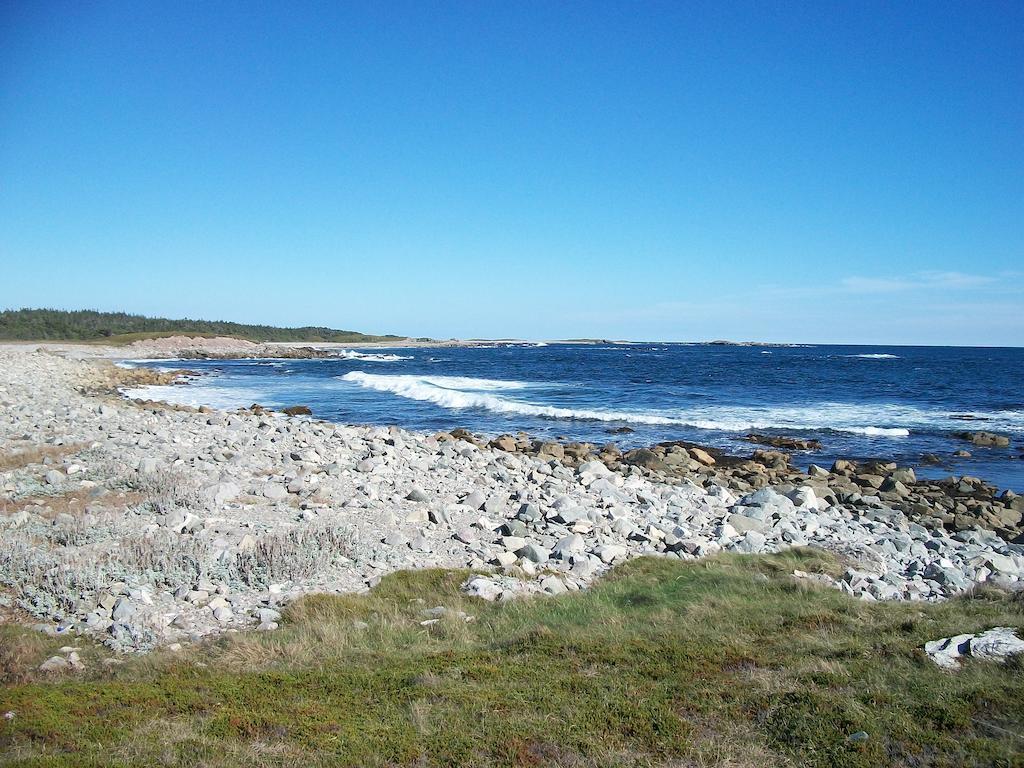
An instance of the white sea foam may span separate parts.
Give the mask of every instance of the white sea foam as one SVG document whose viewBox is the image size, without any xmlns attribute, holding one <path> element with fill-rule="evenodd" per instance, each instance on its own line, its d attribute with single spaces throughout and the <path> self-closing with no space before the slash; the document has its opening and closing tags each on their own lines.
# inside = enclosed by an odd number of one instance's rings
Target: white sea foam
<svg viewBox="0 0 1024 768">
<path fill-rule="evenodd" d="M 863 421 L 869 416 L 879 416 L 879 407 L 828 404 L 799 408 L 709 406 L 687 411 L 643 412 L 561 407 L 533 403 L 492 393 L 503 390 L 525 390 L 534 385 L 528 383 L 461 377 L 439 377 L 408 375 L 385 375 L 354 371 L 338 378 L 366 388 L 452 409 L 480 408 L 499 413 L 549 418 L 625 422 L 653 425 L 676 425 L 708 430 L 735 432 L 762 429 L 787 429 L 797 431 L 831 429 L 837 431 L 880 437 L 904 437 L 911 433 L 903 427 L 864 426 Z"/>
<path fill-rule="evenodd" d="M 338 352 L 337 356 L 345 359 L 372 362 L 396 362 L 404 360 L 411 360 L 414 356 L 408 356 L 392 354 L 368 353 L 362 352 L 355 350 L 342 350 Z"/>
<path fill-rule="evenodd" d="M 867 354 L 845 355 L 844 357 L 850 358 L 871 359 L 875 360 L 892 359 L 900 359 L 900 356 L 891 354 L 879 353 L 870 353 L 872 354 Z"/>
<path fill-rule="evenodd" d="M 230 386 L 220 386 L 204 383 L 196 385 L 158 385 L 121 389 L 122 394 L 130 399 L 138 399 L 151 400 L 195 407 L 204 406 L 226 410 L 248 407 L 255 403 L 270 407 L 279 406 L 281 403 L 274 399 L 264 390 Z"/>
<path fill-rule="evenodd" d="M 452 391 L 469 390 L 470 392 L 524 389 L 536 385 L 529 382 L 457 376 L 425 375 L 394 375 L 372 374 L 361 371 L 353 371 L 336 378 L 341 380 L 355 382 L 365 387 L 400 394 L 418 387 L 430 387 Z"/>
<path fill-rule="evenodd" d="M 910 436 L 910 431 L 905 428 L 858 427 L 838 428 L 841 431 L 869 436 L 902 437 Z"/>
<path fill-rule="evenodd" d="M 149 359 L 120 360 L 115 362 L 115 366 L 127 369 L 135 369 L 141 367 L 145 367 L 164 372 L 178 370 L 182 367 L 180 363 L 186 362 L 177 358 L 153 358 Z"/>
</svg>

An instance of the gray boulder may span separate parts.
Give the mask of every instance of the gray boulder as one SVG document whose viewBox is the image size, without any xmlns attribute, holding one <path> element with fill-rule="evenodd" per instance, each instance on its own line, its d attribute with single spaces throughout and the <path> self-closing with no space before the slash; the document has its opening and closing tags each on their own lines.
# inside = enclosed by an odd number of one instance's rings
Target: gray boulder
<svg viewBox="0 0 1024 768">
<path fill-rule="evenodd" d="M 548 550 L 536 543 L 529 542 L 517 552 L 523 558 L 538 564 L 547 562 L 551 554 Z"/>
</svg>

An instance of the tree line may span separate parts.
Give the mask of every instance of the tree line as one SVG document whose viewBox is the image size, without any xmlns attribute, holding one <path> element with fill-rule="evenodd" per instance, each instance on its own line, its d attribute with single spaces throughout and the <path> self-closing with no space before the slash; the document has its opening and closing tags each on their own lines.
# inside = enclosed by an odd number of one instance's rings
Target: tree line
<svg viewBox="0 0 1024 768">
<path fill-rule="evenodd" d="M 42 341 L 47 340 L 76 341 L 90 341 L 130 334 L 162 334 L 172 333 L 229 336 L 260 342 L 269 341 L 356 342 L 400 338 L 396 336 L 374 336 L 352 331 L 315 327 L 284 328 L 265 325 L 253 325 L 224 321 L 154 318 L 120 312 L 102 312 L 94 310 L 67 311 L 63 310 L 22 308 L 0 312 L 0 340 Z"/>
</svg>

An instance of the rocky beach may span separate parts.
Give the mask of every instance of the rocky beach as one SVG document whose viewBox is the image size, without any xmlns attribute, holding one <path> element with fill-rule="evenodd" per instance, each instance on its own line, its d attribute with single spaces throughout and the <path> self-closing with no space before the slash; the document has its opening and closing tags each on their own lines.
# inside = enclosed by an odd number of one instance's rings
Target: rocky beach
<svg viewBox="0 0 1024 768">
<path fill-rule="evenodd" d="M 470 569 L 463 593 L 492 600 L 584 590 L 610 568 L 643 554 L 692 561 L 722 552 L 762 553 L 812 546 L 837 555 L 845 566 L 839 575 L 795 573 L 869 601 L 943 599 L 985 584 L 1017 592 L 1024 570 L 1020 523 L 1024 500 L 967 476 L 940 482 L 918 480 L 912 469 L 881 461 L 796 470 L 788 454 L 774 446 L 755 448 L 749 458 L 732 457 L 690 444 L 666 444 L 631 451 L 511 435 L 488 439 L 460 430 L 429 434 L 388 427 L 347 426 L 260 408 L 225 411 L 127 399 L 121 390 L 150 384 L 171 385 L 179 376 L 25 346 L 0 350 L 0 573 L 6 614 L 54 635 L 90 635 L 118 651 L 144 651 L 253 627 L 274 632 L 285 607 L 305 594 L 364 592 L 395 570 L 437 568 Z"/>
</svg>

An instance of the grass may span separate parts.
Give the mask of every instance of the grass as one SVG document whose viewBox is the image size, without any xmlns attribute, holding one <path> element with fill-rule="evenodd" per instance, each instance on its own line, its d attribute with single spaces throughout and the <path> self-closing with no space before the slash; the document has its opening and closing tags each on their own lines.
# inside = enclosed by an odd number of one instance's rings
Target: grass
<svg viewBox="0 0 1024 768">
<path fill-rule="evenodd" d="M 0 471 L 9 471 L 26 468 L 34 464 L 42 464 L 48 459 L 57 462 L 66 456 L 79 452 L 85 448 L 84 444 L 44 445 L 33 443 L 28 443 L 21 445 L 15 444 L 6 451 L 0 451 Z"/>
<path fill-rule="evenodd" d="M 138 765 L 263 766 L 731 766 L 1024 765 L 1024 679 L 1020 665 L 973 662 L 954 675 L 936 668 L 920 650 L 925 640 L 1000 625 L 1024 627 L 1024 604 L 992 591 L 933 605 L 864 603 L 791 577 L 792 570 L 829 571 L 840 566 L 819 552 L 801 551 L 771 556 L 726 556 L 696 563 L 644 558 L 625 563 L 586 592 L 492 606 L 459 594 L 465 572 L 425 571 L 393 574 L 365 596 L 313 596 L 291 605 L 278 632 L 231 635 L 206 646 L 148 655 L 107 670 L 94 657 L 86 674 L 46 680 L 31 672 L 48 650 L 37 640 L 8 655 L 0 708 L 16 715 L 0 724 L 0 763 L 38 766 Z M 452 609 L 436 625 L 422 626 L 423 610 L 439 605 Z M 859 730 L 869 734 L 866 742 L 848 739 Z M 467 624 L 455 611 L 476 617 Z"/>
</svg>

